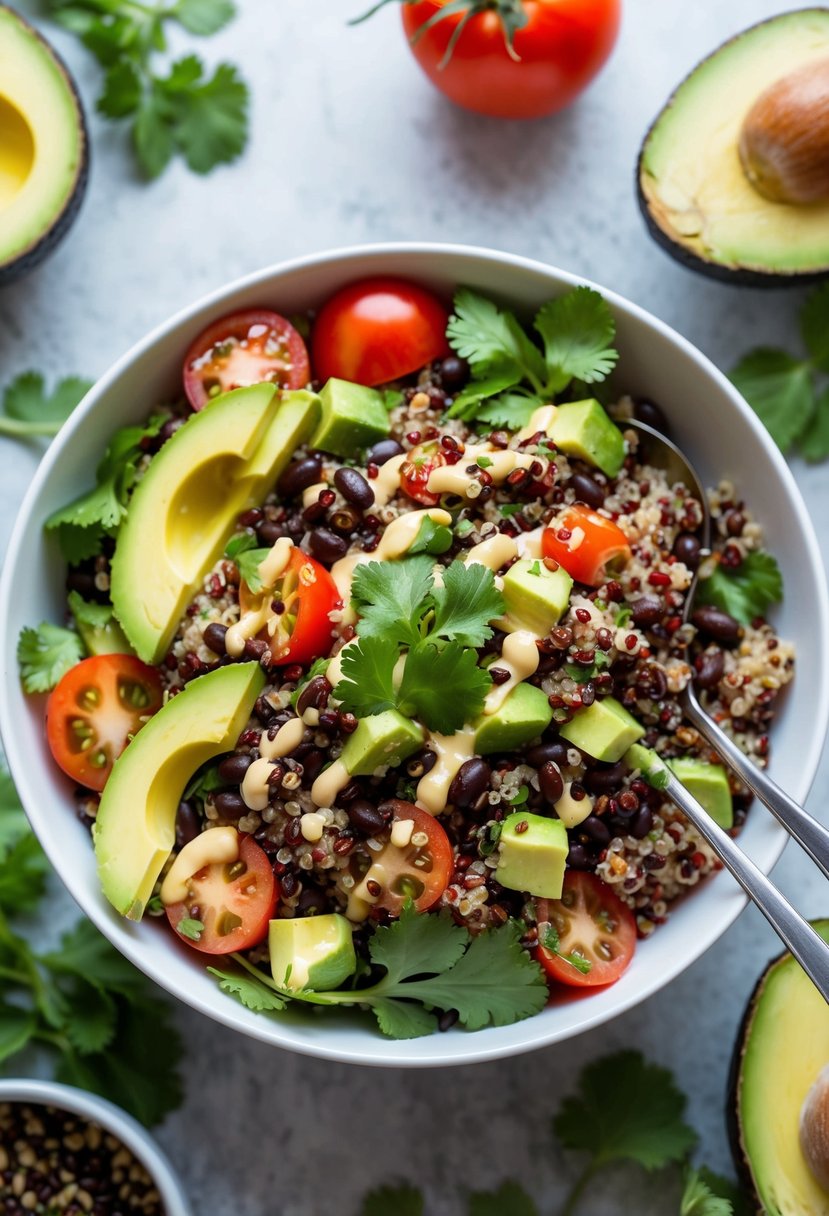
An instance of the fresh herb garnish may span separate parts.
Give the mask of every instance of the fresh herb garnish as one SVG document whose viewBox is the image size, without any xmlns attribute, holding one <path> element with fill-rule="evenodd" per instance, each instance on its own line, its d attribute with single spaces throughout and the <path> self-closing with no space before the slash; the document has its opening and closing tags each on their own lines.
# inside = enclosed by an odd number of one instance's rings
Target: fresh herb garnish
<svg viewBox="0 0 829 1216">
<path fill-rule="evenodd" d="M 680 1216 L 731 1216 L 735 1213 L 749 1213 L 748 1205 L 744 1205 L 743 1198 L 733 1183 L 703 1168 L 697 1169 L 689 1169 L 686 1174 L 683 1192 L 680 1202 Z"/>
<path fill-rule="evenodd" d="M 490 425 L 516 428 L 526 424 L 534 408 L 553 399 L 575 379 L 588 385 L 606 379 L 619 357 L 612 345 L 616 326 L 611 310 L 598 291 L 580 286 L 542 306 L 532 324 L 542 342 L 543 350 L 528 336 L 514 315 L 467 288 L 457 291 L 446 337 L 455 351 L 470 363 L 472 378 L 453 403 L 448 416 L 469 419 L 477 418 Z"/>
<path fill-rule="evenodd" d="M 709 578 L 701 579 L 697 585 L 696 602 L 700 604 L 710 604 L 720 608 L 742 623 L 749 624 L 758 617 L 764 617 L 770 606 L 781 601 L 783 597 L 783 580 L 778 564 L 773 555 L 765 551 L 755 550 L 748 553 L 736 569 L 728 569 L 719 564 Z"/>
<path fill-rule="evenodd" d="M 262 591 L 265 585 L 259 570 L 261 564 L 271 551 L 267 548 L 246 548 L 236 553 L 236 560 L 240 576 L 254 595 Z"/>
<path fill-rule="evenodd" d="M 173 62 L 166 73 L 155 69 L 157 56 L 167 50 L 167 26 L 174 22 L 196 37 L 215 34 L 236 15 L 232 0 L 182 0 L 168 5 L 143 3 L 135 0 L 46 0 L 46 6 L 55 20 L 77 36 L 105 71 L 103 87 L 97 102 L 98 111 L 111 120 L 131 119 L 133 150 L 142 172 L 150 178 L 158 176 L 178 152 L 191 170 L 202 175 L 239 157 L 247 141 L 248 88 L 233 65 L 221 62 L 209 77 L 197 55 L 188 55 Z"/>
<path fill-rule="evenodd" d="M 181 935 L 193 941 L 199 941 L 204 930 L 204 923 L 197 919 L 186 917 L 181 920 L 176 926 L 176 931 Z"/>
<path fill-rule="evenodd" d="M 44 379 L 40 373 L 29 371 L 20 374 L 6 386 L 0 411 L 0 434 L 16 438 L 39 436 L 53 437 L 79 402 L 92 386 L 93 382 L 76 376 L 62 378 L 50 394 L 46 391 Z"/>
<path fill-rule="evenodd" d="M 54 688 L 62 676 L 80 661 L 85 652 L 82 640 L 77 632 L 43 621 L 37 628 L 26 627 L 21 631 L 17 646 L 17 658 L 25 691 L 29 693 L 47 692 Z"/>
<path fill-rule="evenodd" d="M 826 380 L 829 367 L 829 284 L 821 284 L 807 296 L 799 317 L 801 334 L 807 352 L 806 356 L 795 356 L 779 348 L 767 347 L 756 348 L 745 355 L 730 373 L 731 380 L 755 411 L 783 453 L 796 447 L 807 460 L 815 462 L 829 457 L 829 385 Z"/>
<path fill-rule="evenodd" d="M 225 549 L 225 557 L 230 560 L 236 560 L 244 553 L 257 547 L 257 539 L 255 535 L 252 531 L 243 531 L 232 536 L 228 542 Z"/>
<path fill-rule="evenodd" d="M 437 523 L 425 512 L 417 536 L 408 550 L 408 555 L 415 555 L 423 553 L 438 555 L 445 553 L 452 546 L 453 538 L 451 527 Z"/>
<path fill-rule="evenodd" d="M 592 962 L 581 955 L 574 952 L 562 954 L 560 948 L 560 940 L 558 932 L 550 922 L 546 922 L 540 927 L 539 939 L 541 946 L 570 964 L 582 974 L 588 974 L 592 967 Z"/>
</svg>

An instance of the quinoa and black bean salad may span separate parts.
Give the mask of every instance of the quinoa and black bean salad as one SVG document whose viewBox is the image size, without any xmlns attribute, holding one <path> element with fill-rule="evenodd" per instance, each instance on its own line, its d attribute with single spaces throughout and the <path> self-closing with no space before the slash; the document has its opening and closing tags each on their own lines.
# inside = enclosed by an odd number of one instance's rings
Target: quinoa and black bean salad
<svg viewBox="0 0 829 1216">
<path fill-rule="evenodd" d="M 68 560 L 68 629 L 25 630 L 19 651 L 26 688 L 50 693 L 46 731 L 56 761 L 78 784 L 78 812 L 92 830 L 104 894 L 123 914 L 165 917 L 184 948 L 202 952 L 225 992 L 273 1016 L 288 1002 L 370 1007 L 384 1033 L 405 1038 L 439 1029 L 505 1024 L 536 1013 L 561 986 L 590 988 L 615 983 L 676 902 L 719 867 L 713 852 L 673 804 L 648 782 L 648 748 L 660 755 L 724 829 L 739 832 L 751 797 L 683 717 L 678 697 L 691 680 L 708 711 L 760 768 L 767 764 L 775 699 L 793 675 L 793 649 L 764 617 L 783 592 L 779 571 L 738 488 L 724 480 L 710 492 L 714 552 L 701 551 L 702 504 L 640 455 L 633 418 L 667 429 L 661 407 L 602 385 L 617 363 L 612 313 L 598 292 L 579 287 L 546 304 L 527 324 L 472 289 L 458 289 L 451 310 L 434 294 L 403 280 L 365 280 L 342 289 L 314 314 L 291 320 L 261 309 L 222 318 L 196 339 L 184 359 L 184 400 L 113 437 L 93 490 L 48 520 Z M 696 572 L 701 576 L 688 621 L 684 601 Z"/>
</svg>

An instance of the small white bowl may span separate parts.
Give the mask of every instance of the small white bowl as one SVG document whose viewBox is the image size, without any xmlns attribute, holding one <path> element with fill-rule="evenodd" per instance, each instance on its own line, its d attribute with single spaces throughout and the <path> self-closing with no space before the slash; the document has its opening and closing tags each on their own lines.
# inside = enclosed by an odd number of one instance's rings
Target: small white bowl
<svg viewBox="0 0 829 1216">
<path fill-rule="evenodd" d="M 192 1216 L 192 1210 L 181 1186 L 169 1162 L 150 1133 L 133 1117 L 111 1102 L 96 1095 L 74 1087 L 47 1080 L 12 1079 L 0 1079 L 0 1103 L 16 1103 L 49 1107 L 69 1112 L 99 1125 L 103 1130 L 111 1133 L 129 1150 L 148 1172 L 161 1196 L 164 1216 Z"/>
<path fill-rule="evenodd" d="M 53 540 L 44 534 L 43 523 L 50 513 L 89 487 L 106 442 L 117 427 L 143 419 L 157 403 L 180 391 L 181 360 L 191 341 L 210 321 L 234 310 L 260 305 L 288 314 L 321 304 L 337 287 L 367 275 L 390 274 L 413 278 L 447 294 L 463 283 L 506 301 L 525 314 L 583 280 L 521 257 L 459 246 L 400 244 L 349 249 L 306 258 L 256 273 L 217 292 L 171 319 L 128 352 L 94 387 L 47 452 L 20 510 L 0 581 L 0 635 L 4 640 L 4 670 L 0 684 L 0 726 L 10 767 L 31 822 L 55 868 L 82 909 L 125 956 L 186 1004 L 229 1026 L 267 1042 L 316 1056 L 377 1065 L 437 1065 L 498 1058 L 564 1039 L 609 1020 L 659 989 L 699 957 L 737 917 L 747 901 L 729 874 L 721 874 L 693 893 L 638 951 L 629 970 L 617 984 L 584 997 L 561 998 L 536 1017 L 511 1026 L 397 1042 L 380 1036 L 370 1016 L 286 1014 L 269 1017 L 249 1011 L 221 992 L 205 971 L 205 957 L 181 947 L 157 925 L 133 924 L 119 917 L 100 894 L 89 835 L 75 818 L 71 787 L 50 760 L 43 733 L 43 700 L 23 694 L 13 653 L 22 627 L 63 618 L 65 568 Z M 777 625 L 799 648 L 800 662 L 774 726 L 771 773 L 796 799 L 805 800 L 816 770 L 829 717 L 829 603 L 815 534 L 792 474 L 763 427 L 724 375 L 687 341 L 638 306 L 600 287 L 616 316 L 620 389 L 656 400 L 668 416 L 677 442 L 687 450 L 707 485 L 730 478 L 764 527 L 768 546 L 782 565 L 786 599 L 774 616 Z M 765 872 L 774 865 L 788 837 L 758 804 L 740 837 L 740 844 Z"/>
</svg>

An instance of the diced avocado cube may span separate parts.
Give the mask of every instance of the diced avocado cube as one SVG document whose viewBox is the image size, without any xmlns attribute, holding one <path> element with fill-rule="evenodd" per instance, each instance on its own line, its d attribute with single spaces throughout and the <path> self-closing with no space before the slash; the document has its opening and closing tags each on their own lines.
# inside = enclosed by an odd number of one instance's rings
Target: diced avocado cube
<svg viewBox="0 0 829 1216">
<path fill-rule="evenodd" d="M 395 709 L 389 709 L 378 714 L 361 718 L 356 729 L 348 738 L 340 758 L 350 774 L 356 776 L 369 776 L 380 766 L 388 765 L 395 766 L 423 745 L 423 733 L 419 726 Z"/>
<path fill-rule="evenodd" d="M 506 615 L 500 623 L 510 632 L 520 629 L 527 629 L 543 638 L 558 623 L 568 606 L 573 580 L 563 567 L 550 572 L 540 559 L 520 559 L 504 574 L 502 592 L 506 607 Z"/>
<path fill-rule="evenodd" d="M 294 991 L 306 988 L 319 992 L 330 991 L 338 987 L 355 972 L 357 964 L 350 922 L 343 916 L 337 913 L 271 920 L 269 926 L 269 950 L 272 976 L 276 985 Z"/>
<path fill-rule="evenodd" d="M 638 743 L 634 743 L 628 749 L 624 756 L 625 763 L 632 770 L 639 770 L 643 779 L 655 789 L 665 789 L 669 779 L 669 773 L 665 763 L 656 751 Z"/>
<path fill-rule="evenodd" d="M 503 887 L 542 898 L 557 899 L 561 897 L 565 867 L 569 846 L 566 829 L 561 820 L 543 817 L 529 812 L 515 812 L 503 822 L 499 841 L 500 851 L 498 865 L 494 877 Z"/>
<path fill-rule="evenodd" d="M 609 477 L 615 477 L 619 472 L 625 459 L 625 447 L 622 434 L 596 399 L 592 398 L 560 405 L 548 429 L 548 434 L 558 448 L 566 454 L 578 457 L 598 468 Z"/>
<path fill-rule="evenodd" d="M 598 761 L 617 762 L 625 753 L 644 733 L 644 729 L 618 701 L 610 696 L 593 702 L 590 706 L 578 710 L 572 720 L 560 728 L 559 735 Z"/>
<path fill-rule="evenodd" d="M 510 692 L 496 711 L 490 715 L 482 714 L 475 720 L 475 751 L 482 755 L 503 751 L 510 751 L 531 741 L 541 735 L 551 721 L 552 711 L 546 694 L 535 686 L 522 682 Z"/>
<path fill-rule="evenodd" d="M 693 797 L 697 800 L 720 827 L 728 831 L 733 825 L 733 801 L 726 771 L 720 764 L 711 764 L 697 758 L 683 757 L 668 761 L 668 766 Z"/>
<path fill-rule="evenodd" d="M 320 392 L 321 420 L 310 441 L 310 446 L 346 458 L 352 457 L 390 433 L 389 417 L 382 395 L 374 389 L 336 378 L 330 378 Z"/>
<path fill-rule="evenodd" d="M 76 615 L 75 620 L 77 629 L 88 655 L 124 654 L 133 655 L 134 651 L 110 608 L 98 605 L 84 605 L 87 610 L 86 615 Z"/>
</svg>

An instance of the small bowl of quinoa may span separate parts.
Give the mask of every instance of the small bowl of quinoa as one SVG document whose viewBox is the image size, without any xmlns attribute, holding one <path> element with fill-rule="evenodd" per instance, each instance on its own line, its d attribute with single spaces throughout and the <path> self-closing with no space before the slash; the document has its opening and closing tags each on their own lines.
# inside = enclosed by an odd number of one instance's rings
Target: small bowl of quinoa
<svg viewBox="0 0 829 1216">
<path fill-rule="evenodd" d="M 53 1081 L 14 1079 L 0 1079 L 0 1193 L 7 1216 L 190 1216 L 191 1208 L 171 1166 L 148 1131 L 123 1110 L 99 1096 Z"/>
</svg>

